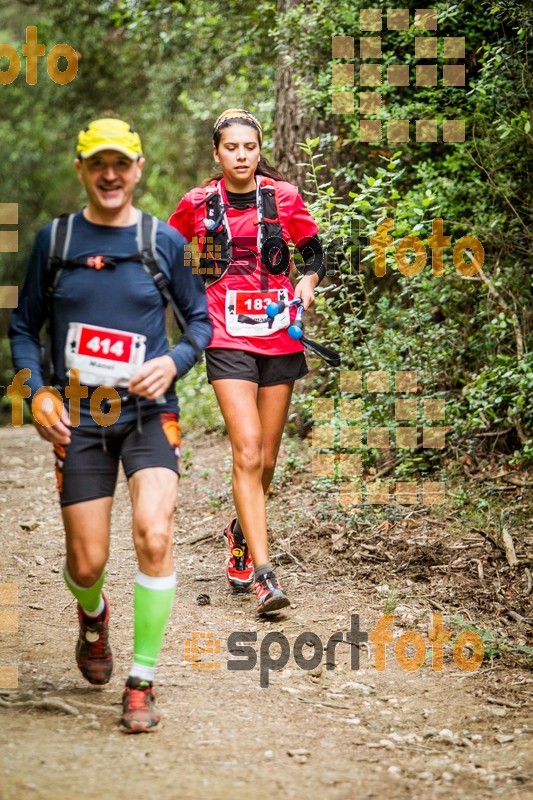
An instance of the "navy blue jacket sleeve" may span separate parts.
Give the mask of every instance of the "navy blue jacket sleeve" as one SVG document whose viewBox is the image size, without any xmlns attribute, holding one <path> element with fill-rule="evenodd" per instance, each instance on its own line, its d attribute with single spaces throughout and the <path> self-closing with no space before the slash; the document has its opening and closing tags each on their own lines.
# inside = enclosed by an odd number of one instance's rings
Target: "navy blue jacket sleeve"
<svg viewBox="0 0 533 800">
<path fill-rule="evenodd" d="M 28 383 L 31 389 L 32 397 L 43 384 L 43 377 L 41 363 L 41 345 L 39 335 L 47 314 L 46 290 L 46 276 L 51 230 L 51 226 L 46 226 L 36 235 L 30 257 L 27 272 L 19 298 L 18 306 L 12 314 L 9 332 L 13 365 L 16 372 L 29 367 L 31 374 Z"/>
<path fill-rule="evenodd" d="M 183 236 L 165 223 L 160 223 L 160 228 L 169 236 L 171 245 L 167 250 L 165 246 L 163 252 L 168 269 L 170 280 L 170 287 L 172 294 L 190 329 L 190 333 L 194 338 L 198 346 L 202 351 L 210 343 L 212 336 L 212 325 L 209 318 L 206 294 L 201 276 L 192 273 L 192 267 L 184 264 L 184 248 L 187 243 Z M 195 352 L 187 336 L 183 335 L 178 343 L 169 353 L 176 366 L 178 378 L 186 374 L 196 362 Z"/>
</svg>

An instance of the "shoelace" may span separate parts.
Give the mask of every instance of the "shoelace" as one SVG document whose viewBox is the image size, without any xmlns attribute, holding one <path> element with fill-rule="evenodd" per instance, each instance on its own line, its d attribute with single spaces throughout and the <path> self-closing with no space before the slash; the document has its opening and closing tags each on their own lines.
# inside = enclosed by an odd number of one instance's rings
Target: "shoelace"
<svg viewBox="0 0 533 800">
<path fill-rule="evenodd" d="M 150 687 L 146 687 L 145 689 L 137 688 L 130 688 L 129 687 L 128 703 L 130 710 L 147 710 L 147 704 L 148 694 L 150 691 Z"/>
<path fill-rule="evenodd" d="M 84 637 L 85 641 L 91 648 L 91 654 L 98 658 L 106 656 L 106 638 L 103 623 L 100 623 L 98 627 L 94 627 L 90 625 L 85 625 Z M 87 631 L 90 631 L 98 634 L 98 639 L 93 642 L 87 640 L 86 635 Z"/>
<path fill-rule="evenodd" d="M 265 590 L 270 591 L 280 588 L 277 582 L 277 580 L 273 573 L 267 573 L 261 576 L 257 579 L 265 589 Z"/>
</svg>

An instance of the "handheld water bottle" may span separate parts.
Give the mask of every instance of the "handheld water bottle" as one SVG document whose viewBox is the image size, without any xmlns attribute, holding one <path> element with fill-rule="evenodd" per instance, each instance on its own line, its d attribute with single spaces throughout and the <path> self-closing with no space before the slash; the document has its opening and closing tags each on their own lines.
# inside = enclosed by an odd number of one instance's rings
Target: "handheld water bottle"
<svg viewBox="0 0 533 800">
<path fill-rule="evenodd" d="M 302 302 L 301 298 L 297 298 L 287 303 L 281 301 L 277 303 L 275 302 L 271 302 L 267 305 L 266 309 L 266 313 L 268 317 L 273 318 L 284 311 L 288 307 L 297 305 L 301 306 Z"/>
</svg>

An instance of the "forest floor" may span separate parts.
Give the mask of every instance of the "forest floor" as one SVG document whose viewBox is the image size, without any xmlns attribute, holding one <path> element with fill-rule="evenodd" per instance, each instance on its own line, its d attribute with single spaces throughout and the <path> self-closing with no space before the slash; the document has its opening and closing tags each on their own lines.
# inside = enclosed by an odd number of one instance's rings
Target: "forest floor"
<svg viewBox="0 0 533 800">
<path fill-rule="evenodd" d="M 114 504 L 112 545 L 106 585 L 112 606 L 111 636 L 116 670 L 108 687 L 89 687 L 78 672 L 74 658 L 77 625 L 75 605 L 63 584 L 64 544 L 50 449 L 30 427 L 0 429 L 0 584 L 18 584 L 19 632 L 0 634 L 0 663 L 18 665 L 19 688 L 0 689 L 0 796 L 1 800 L 135 798 L 234 800 L 259 797 L 358 798 L 531 798 L 531 691 L 533 680 L 523 657 L 531 610 L 531 588 L 528 568 L 510 569 L 499 541 L 454 516 L 454 508 L 407 507 L 378 519 L 372 509 L 355 524 L 314 492 L 307 472 L 293 475 L 280 464 L 280 478 L 268 503 L 270 531 L 277 572 L 292 601 L 292 608 L 267 621 L 256 617 L 254 597 L 230 595 L 222 573 L 226 550 L 222 530 L 232 514 L 228 441 L 218 434 L 190 438 L 187 471 L 180 486 L 175 519 L 178 592 L 155 683 L 163 730 L 153 735 L 124 736 L 118 729 L 121 693 L 132 652 L 132 590 L 136 567 L 130 532 L 130 509 L 126 483 L 121 477 Z M 349 632 L 351 615 L 359 615 L 361 630 L 370 631 L 384 612 L 394 613 L 393 634 L 417 630 L 428 644 L 428 657 L 419 670 L 408 672 L 396 663 L 394 645 L 388 644 L 385 671 L 375 670 L 375 646 L 360 648 L 360 670 L 352 669 L 350 644 L 337 645 L 335 669 L 304 670 L 294 660 L 293 644 L 298 635 L 316 633 L 324 644 L 335 631 Z M 441 612 L 454 634 L 469 624 L 484 636 L 489 657 L 473 673 L 460 670 L 447 646 L 441 673 L 433 670 L 427 638 L 432 614 Z M 258 666 L 248 671 L 228 670 L 228 637 L 233 630 L 257 633 Z M 278 631 L 290 642 L 290 657 L 284 669 L 268 672 L 260 652 L 265 635 Z M 196 631 L 201 644 L 218 638 L 221 653 L 202 652 L 187 661 L 185 643 Z M 513 531 L 518 558 L 527 553 L 526 531 Z M 213 534 L 203 541 L 180 543 L 203 531 Z M 511 484 L 505 489 L 509 503 L 522 491 Z M 310 659 L 314 649 L 304 645 L 303 655 Z"/>
</svg>

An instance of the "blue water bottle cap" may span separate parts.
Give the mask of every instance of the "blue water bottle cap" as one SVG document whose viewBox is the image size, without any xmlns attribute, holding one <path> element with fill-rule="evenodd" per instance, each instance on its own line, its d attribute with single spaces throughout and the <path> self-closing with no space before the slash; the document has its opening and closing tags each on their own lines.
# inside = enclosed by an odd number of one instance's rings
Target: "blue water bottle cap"
<svg viewBox="0 0 533 800">
<path fill-rule="evenodd" d="M 279 304 L 275 302 L 270 302 L 266 307 L 266 313 L 269 318 L 274 318 L 279 312 L 280 311 Z"/>
<path fill-rule="evenodd" d="M 303 324 L 297 320 L 289 326 L 287 330 L 290 337 L 295 340 L 299 340 L 303 335 Z"/>
</svg>

